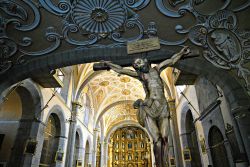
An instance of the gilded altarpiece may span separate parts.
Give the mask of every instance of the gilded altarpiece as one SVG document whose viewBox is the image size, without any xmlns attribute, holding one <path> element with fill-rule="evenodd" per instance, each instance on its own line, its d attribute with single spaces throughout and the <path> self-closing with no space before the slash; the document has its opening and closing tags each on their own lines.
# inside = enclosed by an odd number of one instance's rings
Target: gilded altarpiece
<svg viewBox="0 0 250 167">
<path fill-rule="evenodd" d="M 124 127 L 126 128 L 121 128 L 115 131 L 111 137 L 110 139 L 109 148 L 109 156 L 108 167 L 148 167 L 152 166 L 151 150 L 151 146 L 150 141 L 146 133 L 142 130 L 138 128 L 134 127 Z"/>
</svg>

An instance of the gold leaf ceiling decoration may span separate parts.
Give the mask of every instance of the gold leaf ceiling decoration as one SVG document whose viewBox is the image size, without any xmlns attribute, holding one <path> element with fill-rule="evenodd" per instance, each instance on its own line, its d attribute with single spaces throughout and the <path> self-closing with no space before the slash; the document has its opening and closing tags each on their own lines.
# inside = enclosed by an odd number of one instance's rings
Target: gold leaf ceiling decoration
<svg viewBox="0 0 250 167">
<path fill-rule="evenodd" d="M 108 71 L 103 71 L 99 74 L 98 74 L 92 70 L 93 64 L 85 64 L 87 65 L 82 65 L 78 68 L 78 72 L 79 76 L 78 81 L 81 83 L 78 83 L 78 89 L 82 83 L 88 81 L 85 87 L 82 91 L 88 88 L 84 93 L 87 93 L 92 98 L 91 100 L 93 104 L 94 113 L 94 117 L 95 121 L 103 120 L 104 124 L 104 131 L 106 132 L 116 124 L 120 122 L 129 120 L 137 122 L 136 115 L 136 111 L 132 105 L 134 100 L 141 99 L 145 99 L 145 93 L 142 85 L 140 81 L 134 78 L 124 75 L 119 75 L 112 70 Z M 166 83 L 169 84 L 168 77 L 169 70 L 164 70 L 161 75 L 161 76 Z M 91 74 L 95 77 L 90 78 Z"/>
</svg>

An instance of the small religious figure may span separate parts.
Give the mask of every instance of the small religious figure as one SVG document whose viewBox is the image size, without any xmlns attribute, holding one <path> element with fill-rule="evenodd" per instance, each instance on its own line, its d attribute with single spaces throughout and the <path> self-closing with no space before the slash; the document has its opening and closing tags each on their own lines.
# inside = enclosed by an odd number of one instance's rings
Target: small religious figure
<svg viewBox="0 0 250 167">
<path fill-rule="evenodd" d="M 141 148 L 144 148 L 144 144 L 145 143 L 141 142 Z"/>
<path fill-rule="evenodd" d="M 130 153 L 128 156 L 128 160 L 132 160 L 132 155 Z"/>
<path fill-rule="evenodd" d="M 169 114 L 168 104 L 164 94 L 164 86 L 162 80 L 160 76 L 161 71 L 168 67 L 173 66 L 181 57 L 190 53 L 190 49 L 188 47 L 184 47 L 180 52 L 175 54 L 169 59 L 167 59 L 156 66 L 152 68 L 150 63 L 147 59 L 137 58 L 134 60 L 133 65 L 134 70 L 127 69 L 120 66 L 107 61 L 103 61 L 104 65 L 108 66 L 115 72 L 133 77 L 141 81 L 146 94 L 145 100 L 139 99 L 134 103 L 134 108 L 138 109 L 137 116 L 138 121 L 142 126 L 147 128 L 153 139 L 154 146 L 153 148 L 157 167 L 166 167 L 168 158 L 168 135 L 170 135 L 170 125 L 169 120 L 170 112 Z"/>
</svg>

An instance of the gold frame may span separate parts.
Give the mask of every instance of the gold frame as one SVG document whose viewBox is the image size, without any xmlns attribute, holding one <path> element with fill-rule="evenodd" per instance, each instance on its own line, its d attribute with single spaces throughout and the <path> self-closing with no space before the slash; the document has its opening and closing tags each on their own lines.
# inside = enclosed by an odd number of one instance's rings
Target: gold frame
<svg viewBox="0 0 250 167">
<path fill-rule="evenodd" d="M 25 154 L 29 154 L 34 155 L 36 151 L 38 141 L 37 143 L 37 140 L 33 139 L 28 139 L 26 142 L 24 150 L 23 154 L 24 153 Z M 26 152 L 29 150 L 27 148 L 31 146 L 35 146 L 36 147 L 32 149 L 35 149 L 31 152 Z M 32 144 L 34 145 L 31 145 Z"/>
<path fill-rule="evenodd" d="M 175 167 L 176 165 L 175 158 L 174 157 L 170 157 L 169 159 L 170 165 L 171 167 Z M 173 161 L 173 165 L 172 163 Z"/>
<path fill-rule="evenodd" d="M 82 167 L 83 163 L 82 165 L 82 160 L 75 160 L 77 161 L 76 164 L 77 167 Z"/>
<path fill-rule="evenodd" d="M 187 148 L 183 150 L 183 157 L 184 161 L 192 161 L 192 159 L 190 149 Z M 185 159 L 185 154 L 188 153 L 189 157 L 189 159 Z"/>
<path fill-rule="evenodd" d="M 62 162 L 64 157 L 64 152 L 60 151 L 57 151 L 55 157 L 55 162 Z M 58 159 L 58 155 L 60 154 L 62 158 L 60 159 Z"/>
</svg>

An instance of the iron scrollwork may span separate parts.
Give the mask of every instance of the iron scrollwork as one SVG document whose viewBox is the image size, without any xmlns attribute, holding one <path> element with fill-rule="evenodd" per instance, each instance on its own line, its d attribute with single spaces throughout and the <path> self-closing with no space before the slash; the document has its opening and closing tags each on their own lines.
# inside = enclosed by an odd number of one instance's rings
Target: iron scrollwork
<svg viewBox="0 0 250 167">
<path fill-rule="evenodd" d="M 188 34 L 188 38 L 194 45 L 200 46 L 204 48 L 204 57 L 210 62 L 214 65 L 220 68 L 229 70 L 234 69 L 238 70 L 237 75 L 245 80 L 246 88 L 250 91 L 250 80 L 249 82 L 250 71 L 246 68 L 244 66 L 245 63 L 249 62 L 249 32 L 239 32 L 237 25 L 237 18 L 234 12 L 238 12 L 245 9 L 250 5 L 249 0 L 245 3 L 234 9 L 229 10 L 227 9 L 232 0 L 226 0 L 222 6 L 217 10 L 205 15 L 200 11 L 196 9 L 196 6 L 201 4 L 205 2 L 205 0 L 192 0 L 187 2 L 184 0 L 169 0 L 169 5 L 164 4 L 164 0 L 156 0 L 155 2 L 158 9 L 162 14 L 168 17 L 175 18 L 179 18 L 184 17 L 186 13 L 192 14 L 196 19 L 196 24 L 188 29 L 184 29 L 182 25 L 176 25 L 176 32 L 180 34 Z M 177 10 L 173 10 L 171 6 L 176 7 L 177 5 Z"/>
<path fill-rule="evenodd" d="M 237 19 L 235 12 L 241 12 L 249 7 L 250 3 L 249 0 L 236 7 L 228 9 L 232 0 L 225 0 L 223 4 L 215 10 L 206 14 L 197 7 L 209 2 L 206 0 L 157 0 L 153 1 L 149 0 L 62 0 L 55 1 L 51 0 L 39 0 L 35 1 L 25 0 L 21 1 L 7 0 L 0 1 L 0 41 L 1 45 L 0 50 L 0 73 L 3 73 L 14 65 L 24 61 L 16 61 L 24 56 L 29 57 L 35 57 L 53 52 L 59 49 L 63 42 L 77 48 L 82 47 L 90 47 L 105 46 L 100 42 L 106 39 L 110 41 L 109 46 L 113 46 L 126 45 L 127 42 L 141 39 L 147 37 L 159 37 L 161 45 L 174 46 L 182 45 L 189 40 L 196 46 L 204 48 L 204 57 L 217 67 L 229 70 L 234 69 L 238 70 L 238 76 L 244 79 L 247 87 L 249 90 L 249 79 L 250 71 L 243 65 L 250 60 L 249 51 L 249 43 L 250 32 L 247 32 L 238 30 Z M 139 15 L 139 11 L 142 11 L 150 5 L 154 4 L 159 13 L 168 18 L 173 18 L 173 19 L 186 17 L 187 14 L 191 14 L 195 20 L 194 25 L 189 27 L 179 24 L 175 26 L 175 32 L 183 38 L 175 41 L 170 41 L 161 37 L 157 27 L 160 23 L 153 21 L 146 23 L 141 21 L 144 19 Z M 49 45 L 44 45 L 48 48 L 38 48 L 41 50 L 32 51 L 31 47 L 34 45 L 34 37 L 24 36 L 18 41 L 9 35 L 7 27 L 12 27 L 18 32 L 31 32 L 39 29 L 42 23 L 42 17 L 44 12 L 60 20 L 61 25 L 44 27 L 44 39 Z"/>
<path fill-rule="evenodd" d="M 247 34 L 250 32 L 238 32 L 237 27 L 237 20 L 235 14 L 232 12 L 224 10 L 225 11 L 219 11 L 214 15 L 209 18 L 209 32 L 206 36 L 206 42 L 204 46 L 208 48 L 204 52 L 204 57 L 213 64 L 218 67 L 229 70 L 233 69 L 237 69 L 237 75 L 245 80 L 246 88 L 250 91 L 250 84 L 249 80 L 250 72 L 244 65 L 247 61 L 247 56 L 249 53 L 249 44 L 245 43 L 245 41 L 249 40 L 249 36 L 245 36 L 241 34 Z"/>
</svg>

